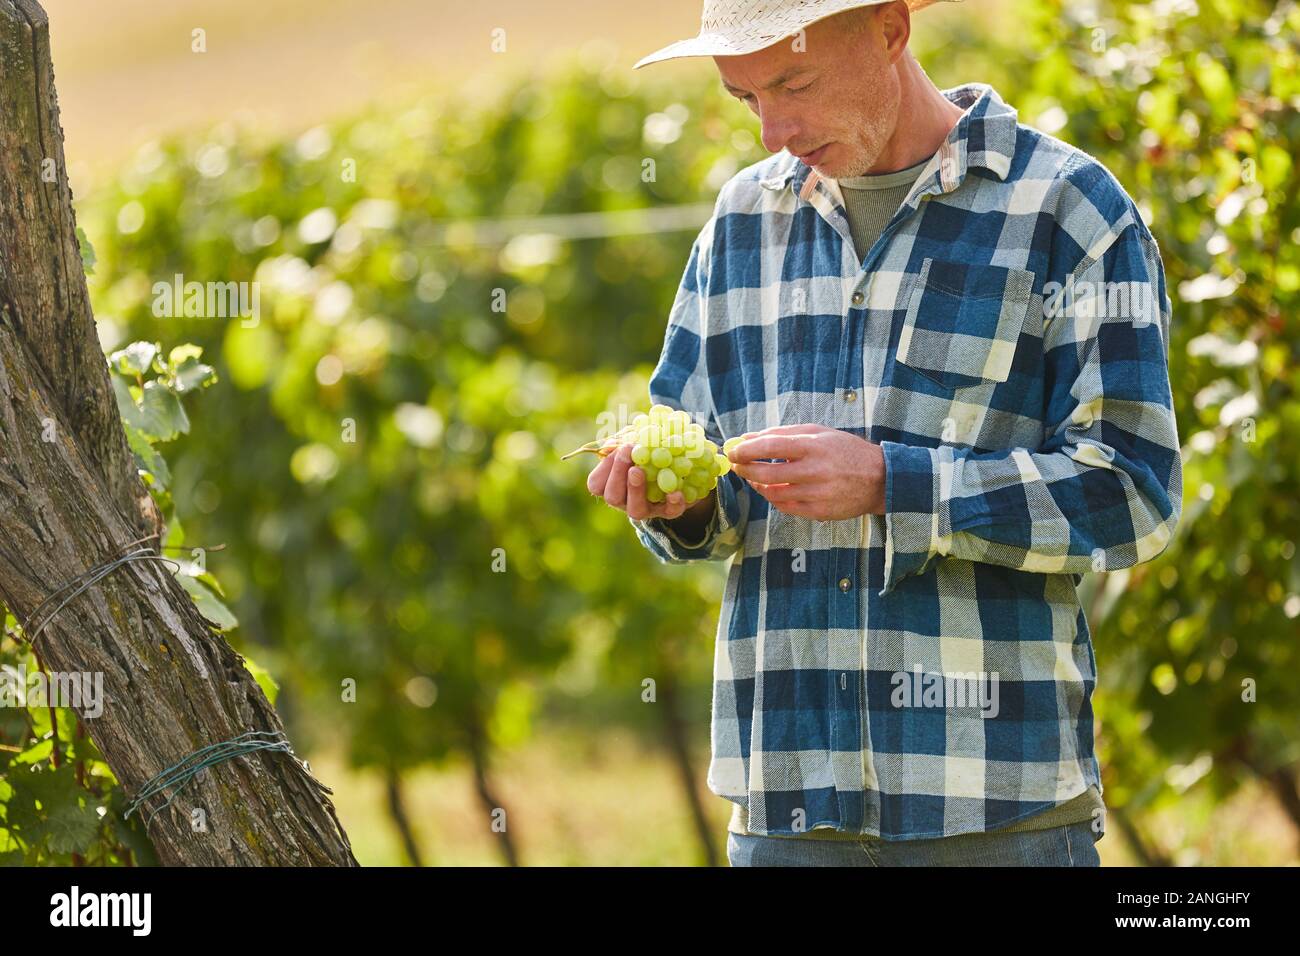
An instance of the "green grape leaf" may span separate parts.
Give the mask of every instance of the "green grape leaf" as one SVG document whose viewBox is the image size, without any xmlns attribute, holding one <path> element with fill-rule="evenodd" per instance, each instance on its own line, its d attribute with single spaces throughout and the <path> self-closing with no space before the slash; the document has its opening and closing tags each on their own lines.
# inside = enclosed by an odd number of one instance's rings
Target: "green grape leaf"
<svg viewBox="0 0 1300 956">
<path fill-rule="evenodd" d="M 36 764 L 49 758 L 52 752 L 53 742 L 49 739 L 44 739 L 18 754 L 13 759 L 13 763 Z"/>
<path fill-rule="evenodd" d="M 115 370 L 125 375 L 142 376 L 149 372 L 160 353 L 158 344 L 144 341 L 138 341 L 110 354 L 109 361 Z"/>
<path fill-rule="evenodd" d="M 80 254 L 83 264 L 83 270 L 86 275 L 94 275 L 94 266 L 97 260 L 93 247 L 82 227 L 78 226 L 76 230 L 76 236 L 78 241 Z"/>
<path fill-rule="evenodd" d="M 137 429 L 145 439 L 165 441 L 171 440 L 181 433 L 188 433 L 190 426 L 189 419 L 177 394 L 159 379 L 146 382 L 142 390 L 132 388 L 127 381 L 119 377 L 113 377 L 112 382 L 120 416 L 124 422 Z M 128 361 L 133 368 L 145 354 L 141 352 Z M 136 398 L 135 391 L 140 391 L 140 399 Z M 114 353 L 115 359 L 123 353 Z"/>
<path fill-rule="evenodd" d="M 68 802 L 76 797 L 79 792 L 72 769 L 66 765 L 57 769 L 47 767 L 30 770 L 14 775 L 12 782 L 15 792 L 39 801 L 47 808 L 62 802 Z"/>
<path fill-rule="evenodd" d="M 172 348 L 168 356 L 168 364 L 174 368 L 191 359 L 201 360 L 203 352 L 203 347 L 194 343 L 186 343 Z"/>
<path fill-rule="evenodd" d="M 45 838 L 53 834 L 55 844 L 62 846 L 84 834 L 85 827 L 78 824 L 80 790 L 72 766 L 66 765 L 56 770 L 45 767 L 13 769 L 7 776 L 13 791 L 5 806 L 7 827 L 17 833 L 34 851 Z M 28 752 L 44 749 L 47 753 L 38 759 L 44 761 L 52 741 L 46 740 Z M 97 819 L 87 840 L 93 840 Z M 53 852 L 72 852 L 57 849 Z"/>
<path fill-rule="evenodd" d="M 78 853 L 87 850 L 95 841 L 98 835 L 100 819 L 95 809 L 90 806 L 83 806 L 76 801 L 57 806 L 49 812 L 40 830 L 46 839 L 49 850 L 54 853 Z"/>
<path fill-rule="evenodd" d="M 183 393 L 206 387 L 215 383 L 218 379 L 215 369 L 201 362 L 203 347 L 192 343 L 186 343 L 172 349 L 168 356 L 167 363 L 171 371 L 173 388 L 179 393 Z"/>
<path fill-rule="evenodd" d="M 129 424 L 138 429 L 142 426 L 143 420 L 140 408 L 126 380 L 117 376 L 112 376 L 111 381 L 120 416 L 124 422 Z"/>
<path fill-rule="evenodd" d="M 132 852 L 137 865 L 148 866 L 157 864 L 156 853 L 151 843 L 144 834 L 144 828 L 139 816 L 134 816 L 128 821 L 124 821 L 122 816 L 126 808 L 126 800 L 121 790 L 115 790 L 109 802 L 109 812 L 108 816 L 111 821 L 112 832 L 118 842 Z M 158 805 L 151 802 L 150 807 Z"/>
<path fill-rule="evenodd" d="M 40 813 L 30 796 L 23 794 L 18 794 L 6 803 L 6 825 L 10 830 L 15 832 L 26 841 L 37 839 L 36 831 L 40 828 L 42 822 Z"/>
<path fill-rule="evenodd" d="M 143 391 L 130 385 L 121 377 L 112 377 L 112 382 L 120 416 L 125 424 L 135 428 L 146 442 L 165 441 L 175 437 L 181 431 L 188 432 L 189 422 L 178 397 L 159 381 L 147 382 Z M 134 392 L 141 392 L 140 400 L 136 399 Z"/>
<path fill-rule="evenodd" d="M 166 490 L 171 480 L 169 468 L 164 458 L 149 442 L 142 432 L 137 427 L 124 420 L 123 425 L 128 441 L 128 445 L 136 456 L 139 466 L 153 476 L 155 483 L 160 490 Z"/>
<path fill-rule="evenodd" d="M 254 677 L 266 696 L 271 705 L 274 706 L 278 692 L 279 686 L 272 676 L 269 671 L 250 658 L 244 655 L 245 666 Z"/>
<path fill-rule="evenodd" d="M 175 389 L 178 393 L 184 393 L 206 387 L 215 383 L 218 379 L 215 369 L 208 365 L 200 362 L 196 358 L 188 357 L 178 364 L 172 363 L 173 384 Z"/>
<path fill-rule="evenodd" d="M 211 572 L 205 572 L 194 576 L 217 594 L 217 596 L 224 599 L 226 595 L 225 591 L 220 582 Z"/>
<path fill-rule="evenodd" d="M 182 585 L 191 595 L 197 604 L 201 614 L 221 630 L 229 630 L 238 626 L 238 621 L 228 607 L 202 583 L 193 576 L 178 573 L 177 578 Z"/>
<path fill-rule="evenodd" d="M 143 395 L 143 408 L 151 427 L 144 430 L 162 440 L 169 440 L 181 433 L 188 433 L 190 424 L 184 408 L 177 395 L 163 383 L 155 380 L 145 384 Z"/>
</svg>

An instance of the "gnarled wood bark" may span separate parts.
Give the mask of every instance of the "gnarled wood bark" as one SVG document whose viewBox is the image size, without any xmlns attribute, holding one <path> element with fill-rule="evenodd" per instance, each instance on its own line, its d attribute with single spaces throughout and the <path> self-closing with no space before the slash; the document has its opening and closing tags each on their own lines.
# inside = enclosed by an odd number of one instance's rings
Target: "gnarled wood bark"
<svg viewBox="0 0 1300 956">
<path fill-rule="evenodd" d="M 83 571 L 123 553 L 128 543 L 162 530 L 156 508 L 140 481 L 124 435 L 87 296 L 65 168 L 45 13 L 34 0 L 0 0 L 0 599 L 21 621 L 28 618 L 46 596 Z M 148 779 L 199 748 L 254 730 L 283 731 L 280 719 L 239 657 L 201 615 L 186 591 L 156 561 L 127 564 L 69 603 L 37 638 L 37 648 L 52 671 L 103 673 L 104 712 L 82 720 L 121 783 L 133 796 Z M 230 759 L 198 775 L 148 827 L 160 861 L 172 865 L 357 865 L 324 787 L 288 754 L 267 752 Z M 203 809 L 207 830 L 192 829 L 192 809 Z"/>
</svg>

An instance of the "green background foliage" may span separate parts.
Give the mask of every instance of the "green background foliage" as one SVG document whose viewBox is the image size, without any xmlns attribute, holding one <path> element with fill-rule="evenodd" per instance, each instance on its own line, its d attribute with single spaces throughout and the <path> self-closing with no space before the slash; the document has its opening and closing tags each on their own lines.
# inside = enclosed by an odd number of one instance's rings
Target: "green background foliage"
<svg viewBox="0 0 1300 956">
<path fill-rule="evenodd" d="M 273 691 L 301 749 L 339 747 L 350 763 L 399 782 L 417 768 L 469 762 L 486 816 L 492 801 L 492 768 L 548 725 L 582 736 L 624 727 L 703 780 L 714 631 L 726 568 L 661 566 L 639 544 L 623 516 L 592 501 L 583 482 L 593 458 L 558 461 L 613 416 L 643 410 L 667 315 L 700 215 L 730 174 L 764 157 L 749 111 L 723 96 L 705 64 L 691 81 L 633 77 L 625 64 L 574 64 L 541 77 L 521 77 L 493 102 L 469 109 L 438 93 L 276 141 L 230 127 L 141 149 L 78 213 L 94 246 L 92 290 L 130 443 L 176 527 L 170 545 L 226 545 L 181 579 Z M 1191 847 L 1217 825 L 1212 810 L 1249 783 L 1290 820 L 1291 860 L 1300 823 L 1297 663 L 1300 388 L 1300 208 L 1293 154 L 1300 139 L 1300 16 L 1294 3 L 1168 0 L 1147 5 L 1022 0 L 1013 32 L 964 25 L 932 34 L 917 55 L 940 87 L 988 81 L 1030 122 L 1099 158 L 1136 199 L 1159 242 L 1174 309 L 1169 358 L 1185 466 L 1184 520 L 1165 555 L 1135 569 L 1090 576 L 1083 585 L 1101 673 L 1095 702 L 1109 816 L 1136 862 L 1243 862 L 1231 840 L 1205 855 Z M 17 770 L 51 758 L 48 711 L 0 711 L 0 860 L 61 862 L 74 851 L 119 864 L 140 834 L 119 822 L 121 796 L 71 714 L 59 712 L 63 766 L 37 774 Z M 257 282 L 258 316 L 159 317 L 155 284 L 185 281 Z M 592 235 L 590 218 L 510 227 L 522 217 L 613 213 L 683 206 L 681 229 Z M 13 638 L 0 645 L 0 664 L 31 660 Z M 97 794 L 68 775 L 71 763 L 104 783 Z M 1185 818 L 1180 829 L 1151 826 L 1170 811 Z M 187 416 L 180 396 L 203 389 Z"/>
</svg>

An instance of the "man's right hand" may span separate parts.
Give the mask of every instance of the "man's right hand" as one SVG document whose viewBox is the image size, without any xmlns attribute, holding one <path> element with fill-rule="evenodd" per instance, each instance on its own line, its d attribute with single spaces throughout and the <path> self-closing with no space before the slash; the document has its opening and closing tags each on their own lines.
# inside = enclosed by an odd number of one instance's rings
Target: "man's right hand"
<svg viewBox="0 0 1300 956">
<path fill-rule="evenodd" d="M 688 507 L 680 489 L 669 494 L 662 503 L 651 503 L 646 496 L 646 475 L 644 470 L 631 462 L 631 445 L 625 443 L 614 453 L 603 458 L 588 476 L 587 486 L 591 494 L 603 498 L 608 505 L 626 512 L 630 518 L 641 520 L 656 518 L 674 520 L 688 513 L 694 516 L 709 514 L 714 506 L 714 491 Z"/>
</svg>

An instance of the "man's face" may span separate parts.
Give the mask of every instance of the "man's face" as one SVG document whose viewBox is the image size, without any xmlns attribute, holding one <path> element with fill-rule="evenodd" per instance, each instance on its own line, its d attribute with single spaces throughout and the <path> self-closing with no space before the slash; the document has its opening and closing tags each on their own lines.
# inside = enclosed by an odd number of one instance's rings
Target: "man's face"
<svg viewBox="0 0 1300 956">
<path fill-rule="evenodd" d="M 806 29 L 804 49 L 798 50 L 790 37 L 746 56 L 714 56 L 725 89 L 745 102 L 761 120 L 761 142 L 771 153 L 786 149 L 823 175 L 834 179 L 862 175 L 870 171 L 893 134 L 898 120 L 899 82 L 887 48 L 881 13 L 888 4 L 848 11 L 814 23 Z"/>
</svg>

